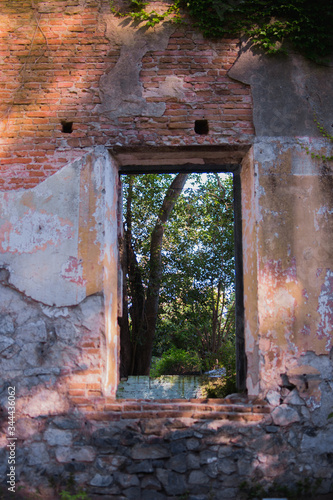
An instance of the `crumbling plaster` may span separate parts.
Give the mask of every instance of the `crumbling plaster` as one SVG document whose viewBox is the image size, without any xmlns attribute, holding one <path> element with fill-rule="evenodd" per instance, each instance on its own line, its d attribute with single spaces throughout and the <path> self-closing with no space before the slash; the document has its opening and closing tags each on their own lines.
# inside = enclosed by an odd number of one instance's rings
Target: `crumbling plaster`
<svg viewBox="0 0 333 500">
<path fill-rule="evenodd" d="M 91 294 L 103 291 L 103 264 L 105 253 L 105 230 L 109 223 L 110 212 L 104 197 L 110 168 L 108 168 L 109 156 L 107 151 L 102 148 L 96 148 L 81 159 L 69 164 L 56 174 L 32 189 L 0 193 L 0 266 L 9 272 L 8 284 L 32 298 L 49 306 L 61 307 L 75 305 Z"/>
<path fill-rule="evenodd" d="M 150 116 L 159 117 L 163 115 L 166 105 L 163 98 L 167 98 L 180 91 L 182 86 L 182 80 L 176 77 L 170 77 L 156 94 L 161 98 L 161 102 L 150 102 L 145 99 L 151 96 L 149 92 L 145 92 L 140 79 L 140 74 L 142 67 L 142 58 L 149 51 L 160 51 L 165 50 L 169 42 L 170 35 L 176 30 L 175 26 L 169 23 L 161 23 L 153 30 L 149 30 L 145 27 L 138 28 L 135 24 L 110 15 L 103 17 L 103 21 L 106 25 L 106 36 L 115 46 L 120 45 L 120 56 L 115 66 L 106 74 L 101 77 L 99 87 L 101 102 L 96 108 L 96 112 L 100 113 L 111 119 L 127 116 Z"/>
<path fill-rule="evenodd" d="M 26 297 L 44 305 L 45 308 L 56 308 L 60 311 L 64 308 L 81 304 L 86 298 L 99 294 L 103 294 L 104 304 L 96 304 L 96 315 L 104 311 L 104 333 L 106 345 L 103 363 L 98 369 L 102 376 L 102 388 L 109 394 L 115 394 L 118 381 L 119 346 L 118 317 L 118 248 L 117 244 L 118 232 L 117 220 L 118 186 L 118 171 L 116 165 L 112 164 L 108 151 L 101 146 L 87 153 L 84 157 L 69 164 L 56 174 L 32 189 L 0 194 L 2 198 L 0 221 L 0 255 L 1 283 L 22 293 Z M 36 343 L 30 347 L 34 356 L 30 360 L 36 367 L 40 364 L 36 356 L 38 342 L 47 343 L 47 333 L 43 320 L 40 326 L 34 325 L 43 338 L 28 338 L 27 347 L 30 341 Z M 15 341 L 8 339 L 9 344 L 3 347 L 8 348 Z M 68 369 L 70 363 L 64 363 Z M 26 335 L 30 335 L 28 328 Z"/>
<path fill-rule="evenodd" d="M 228 73 L 230 77 L 250 85 L 253 99 L 253 120 L 256 138 L 265 137 L 305 137 L 318 138 L 322 137 L 314 121 L 314 113 L 327 130 L 331 132 L 332 120 L 333 66 L 333 58 L 329 66 L 320 66 L 291 51 L 286 55 L 271 57 L 265 55 L 249 44 L 244 44 L 237 60 Z"/>
<path fill-rule="evenodd" d="M 329 383 L 332 379 L 333 313 L 332 260 L 333 209 L 332 204 L 332 162 L 327 160 L 333 150 L 329 142 L 320 133 L 314 120 L 314 115 L 329 131 L 331 124 L 331 99 L 333 88 L 332 68 L 323 68 L 306 61 L 300 55 L 272 59 L 250 50 L 243 50 L 228 75 L 251 85 L 256 136 L 252 150 L 244 162 L 242 174 L 243 206 L 245 332 L 248 363 L 248 391 L 265 395 L 271 390 L 281 394 L 285 388 L 295 387 L 310 409 L 318 408 L 326 401 L 333 401 L 332 389 Z M 327 406 L 322 414 L 329 414 Z"/>
</svg>

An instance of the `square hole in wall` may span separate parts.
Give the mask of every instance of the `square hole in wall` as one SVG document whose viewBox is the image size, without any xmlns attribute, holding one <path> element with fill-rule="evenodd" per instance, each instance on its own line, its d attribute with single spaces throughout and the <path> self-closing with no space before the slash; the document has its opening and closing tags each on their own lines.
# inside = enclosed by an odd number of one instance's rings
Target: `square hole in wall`
<svg viewBox="0 0 333 500">
<path fill-rule="evenodd" d="M 204 119 L 200 119 L 202 120 L 196 120 L 195 123 L 194 130 L 196 134 L 203 135 L 207 135 L 209 132 L 209 127 L 208 120 Z"/>
</svg>

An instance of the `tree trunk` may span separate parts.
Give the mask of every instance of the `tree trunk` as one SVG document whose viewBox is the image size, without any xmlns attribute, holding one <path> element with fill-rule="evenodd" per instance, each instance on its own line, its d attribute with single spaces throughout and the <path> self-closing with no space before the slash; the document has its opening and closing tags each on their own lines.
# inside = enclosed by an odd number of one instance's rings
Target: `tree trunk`
<svg viewBox="0 0 333 500">
<path fill-rule="evenodd" d="M 130 309 L 130 314 L 132 323 L 131 328 L 131 346 L 132 350 L 131 357 L 131 365 L 129 368 L 129 374 L 136 375 L 149 375 L 153 343 L 156 328 L 159 300 L 159 294 L 162 272 L 162 243 L 165 226 L 186 182 L 189 174 L 178 174 L 174 179 L 168 189 L 159 212 L 156 224 L 152 232 L 150 250 L 150 267 L 148 287 L 146 297 L 139 267 L 131 241 L 131 209 L 132 186 L 130 183 L 129 196 L 127 203 L 127 212 L 126 219 L 127 225 L 126 236 L 127 269 L 129 280 L 129 286 L 132 305 Z"/>
</svg>

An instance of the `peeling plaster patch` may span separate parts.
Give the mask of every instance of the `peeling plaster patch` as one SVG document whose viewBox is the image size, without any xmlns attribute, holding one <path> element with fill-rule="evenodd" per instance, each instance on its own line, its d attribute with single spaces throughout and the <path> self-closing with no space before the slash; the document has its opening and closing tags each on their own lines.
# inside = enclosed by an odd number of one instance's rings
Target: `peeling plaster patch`
<svg viewBox="0 0 333 500">
<path fill-rule="evenodd" d="M 64 279 L 82 286 L 86 285 L 87 281 L 83 279 L 83 270 L 82 261 L 76 257 L 70 256 L 66 264 L 63 265 L 61 275 Z"/>
<path fill-rule="evenodd" d="M 266 327 L 273 332 L 277 332 L 283 327 L 285 334 L 291 333 L 294 320 L 294 312 L 297 305 L 297 290 L 296 267 L 296 261 L 292 258 L 291 264 L 288 268 L 283 270 L 281 260 L 276 261 L 270 260 L 265 264 L 264 268 L 261 272 L 260 286 L 262 293 L 262 300 L 260 309 L 262 320 L 266 323 Z"/>
<path fill-rule="evenodd" d="M 301 136 L 320 136 L 313 119 L 313 109 L 315 109 L 323 124 L 324 128 L 329 129 L 331 125 L 331 100 L 333 81 L 332 76 L 333 68 L 321 67 L 297 54 L 290 54 L 288 58 L 274 59 L 252 50 L 248 50 L 247 42 L 244 42 L 243 49 L 227 75 L 251 86 L 254 110 L 253 115 L 254 124 L 257 136 Z"/>
<path fill-rule="evenodd" d="M 332 346 L 333 341 L 332 337 L 333 331 L 333 271 L 327 269 L 324 283 L 323 283 L 318 301 L 318 306 L 317 310 L 321 317 L 321 321 L 318 327 L 317 331 L 317 335 L 319 339 L 327 338 L 325 349 L 329 351 Z"/>
<path fill-rule="evenodd" d="M 303 335 L 310 335 L 311 333 L 311 329 L 309 325 L 307 324 L 305 324 L 300 333 Z"/>
<path fill-rule="evenodd" d="M 56 307 L 48 306 L 41 304 L 41 308 L 43 312 L 46 316 L 50 318 L 67 317 L 69 316 L 69 311 L 67 307 L 61 308 Z"/>
<path fill-rule="evenodd" d="M 322 206 L 315 212 L 314 217 L 314 222 L 315 230 L 318 231 L 321 229 L 322 225 L 322 218 L 324 218 L 325 222 L 328 222 L 329 217 L 328 216 L 333 214 L 333 210 L 329 210 L 327 207 L 323 206 Z"/>
<path fill-rule="evenodd" d="M 153 97 L 177 97 L 181 102 L 185 97 L 185 93 L 184 82 L 183 78 L 178 77 L 175 75 L 169 75 L 165 77 L 165 81 L 161 82 L 158 89 L 154 90 L 144 91 L 143 96 L 144 98 Z"/>
<path fill-rule="evenodd" d="M 176 29 L 168 23 L 163 23 L 153 29 L 145 30 L 140 30 L 134 29 L 130 26 L 125 27 L 120 20 L 117 26 L 113 25 L 113 38 L 119 36 L 118 42 L 122 43 L 120 52 L 120 56 L 115 66 L 106 74 L 101 77 L 100 82 L 100 92 L 101 104 L 97 106 L 96 111 L 105 115 L 110 119 L 127 116 L 162 116 L 166 108 L 165 99 L 165 95 L 162 95 L 161 102 L 148 102 L 143 94 L 143 86 L 140 80 L 140 74 L 143 56 L 149 51 L 163 50 L 167 47 L 171 33 Z"/>
<path fill-rule="evenodd" d="M 254 156 L 258 162 L 259 162 L 263 165 L 267 164 L 268 165 L 274 165 L 276 161 L 276 153 L 272 147 L 270 142 L 265 143 L 262 137 L 258 138 L 256 138 L 253 147 L 253 152 Z"/>
<path fill-rule="evenodd" d="M 7 220 L 0 229 L 0 245 L 1 253 L 9 252 L 21 254 L 26 253 L 33 253 L 39 250 L 44 250 L 47 246 L 52 245 L 56 246 L 62 243 L 64 240 L 72 238 L 74 234 L 72 224 L 70 221 L 45 212 L 36 212 L 30 209 L 21 217 L 16 219 L 12 218 L 9 223 Z"/>
<path fill-rule="evenodd" d="M 105 158 L 102 158 L 98 158 L 94 165 L 95 174 L 94 181 L 94 188 L 98 195 L 95 202 L 95 210 L 92 215 L 95 221 L 95 226 L 90 228 L 90 231 L 95 231 L 95 235 L 96 237 L 94 243 L 100 248 L 102 248 L 104 243 L 104 238 L 103 231 L 100 229 L 104 227 L 106 208 L 106 206 L 103 194 L 104 186 L 105 182 L 104 178 L 105 172 L 104 166 Z M 103 259 L 103 251 L 100 255 L 99 263 L 101 263 Z"/>
<path fill-rule="evenodd" d="M 102 291 L 103 285 L 104 219 L 103 205 L 105 200 L 104 181 L 109 154 L 105 147 L 96 147 L 93 153 L 89 148 L 87 154 L 69 164 L 34 188 L 0 195 L 0 265 L 11 272 L 3 283 L 15 288 L 27 296 L 48 306 L 66 307 L 78 304 L 87 296 Z"/>
<path fill-rule="evenodd" d="M 103 225 L 98 224 L 94 216 L 98 211 L 98 204 L 103 203 L 104 197 L 102 186 L 102 180 L 105 175 L 105 170 L 102 162 L 105 161 L 105 150 L 104 156 L 100 158 L 96 155 L 87 155 L 81 171 L 80 187 L 79 226 L 79 236 L 78 257 L 82 264 L 83 270 L 82 274 L 83 280 L 87 284 L 86 289 L 86 294 L 89 295 L 99 292 L 102 287 L 102 255 L 100 242 L 104 239 L 102 231 Z"/>
</svg>

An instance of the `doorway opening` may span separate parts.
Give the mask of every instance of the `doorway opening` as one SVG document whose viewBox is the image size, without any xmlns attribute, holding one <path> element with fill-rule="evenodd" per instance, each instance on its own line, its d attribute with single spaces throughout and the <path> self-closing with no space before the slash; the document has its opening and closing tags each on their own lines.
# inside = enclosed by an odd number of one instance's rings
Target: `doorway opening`
<svg viewBox="0 0 333 500">
<path fill-rule="evenodd" d="M 212 380 L 221 382 L 211 384 L 212 395 L 219 396 L 221 390 L 232 392 L 245 390 L 246 364 L 244 341 L 244 325 L 240 178 L 239 171 L 229 172 L 219 171 L 200 173 L 187 169 L 176 174 L 154 172 L 146 175 L 136 175 L 125 169 L 120 170 L 123 187 L 123 232 L 120 244 L 123 275 L 123 314 L 119 321 L 121 334 L 121 378 L 126 380 L 130 376 L 193 375 L 211 372 L 220 376 Z M 173 185 L 178 192 L 174 205 L 167 218 L 161 221 L 161 211 L 170 195 L 170 188 L 179 176 L 187 177 L 181 186 Z M 152 242 L 152 234 L 157 233 L 163 229 L 163 242 L 158 256 Z M 153 336 L 147 329 L 148 321 L 153 321 Z M 150 280 L 159 280 L 157 287 L 151 285 Z M 159 261 L 162 268 L 154 270 Z M 152 319 L 152 310 L 156 317 Z"/>
</svg>

